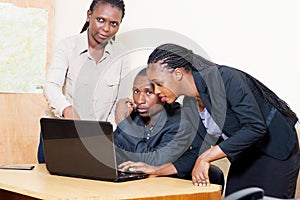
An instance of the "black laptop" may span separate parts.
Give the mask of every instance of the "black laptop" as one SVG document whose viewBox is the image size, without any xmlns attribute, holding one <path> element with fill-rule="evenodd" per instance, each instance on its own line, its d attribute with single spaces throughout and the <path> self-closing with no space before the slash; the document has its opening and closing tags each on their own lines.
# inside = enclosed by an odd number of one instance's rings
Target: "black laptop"
<svg viewBox="0 0 300 200">
<path fill-rule="evenodd" d="M 113 142 L 113 128 L 110 122 L 81 120 L 73 120 L 50 118 L 41 118 L 40 121 L 42 136 L 44 147 L 44 152 L 46 167 L 50 174 L 75 177 L 101 180 L 108 181 L 119 182 L 144 178 L 148 175 L 141 173 L 131 173 L 119 172 L 117 169 L 117 163 L 115 150 Z"/>
</svg>

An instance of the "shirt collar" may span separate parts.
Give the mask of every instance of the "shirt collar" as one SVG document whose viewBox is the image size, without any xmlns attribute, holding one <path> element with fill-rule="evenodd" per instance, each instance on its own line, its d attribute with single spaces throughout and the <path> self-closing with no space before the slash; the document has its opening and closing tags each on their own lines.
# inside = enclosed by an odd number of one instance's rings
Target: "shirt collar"
<svg viewBox="0 0 300 200">
<path fill-rule="evenodd" d="M 80 39 L 78 46 L 79 51 L 79 55 L 81 55 L 85 53 L 88 53 L 88 31 L 85 31 L 79 35 Z M 104 51 L 105 55 L 104 58 L 107 55 L 111 55 L 112 49 L 113 43 L 114 45 L 114 40 L 111 39 L 107 44 Z"/>
<path fill-rule="evenodd" d="M 163 109 L 158 112 L 156 117 L 155 120 L 151 119 L 153 120 L 152 124 L 148 129 L 152 132 L 157 132 L 163 128 L 166 122 L 167 118 L 167 114 L 164 109 Z M 144 127 L 145 125 L 140 116 L 139 117 L 137 110 L 136 113 L 134 113 L 138 116 L 135 118 L 134 119 L 138 125 L 142 126 Z"/>
</svg>

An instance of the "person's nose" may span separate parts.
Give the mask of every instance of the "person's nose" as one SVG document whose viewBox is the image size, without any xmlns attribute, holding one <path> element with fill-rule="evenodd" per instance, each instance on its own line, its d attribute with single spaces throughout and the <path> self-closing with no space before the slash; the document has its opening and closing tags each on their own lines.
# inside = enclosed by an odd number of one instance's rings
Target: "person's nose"
<svg viewBox="0 0 300 200">
<path fill-rule="evenodd" d="M 154 86 L 154 93 L 157 95 L 161 93 L 161 91 L 158 86 Z"/>
<path fill-rule="evenodd" d="M 146 98 L 144 93 L 140 93 L 139 97 L 138 98 L 138 103 L 141 104 L 147 103 L 146 102 Z"/>
<path fill-rule="evenodd" d="M 109 32 L 110 28 L 110 24 L 106 22 L 105 22 L 103 26 L 103 30 L 106 32 Z"/>
</svg>

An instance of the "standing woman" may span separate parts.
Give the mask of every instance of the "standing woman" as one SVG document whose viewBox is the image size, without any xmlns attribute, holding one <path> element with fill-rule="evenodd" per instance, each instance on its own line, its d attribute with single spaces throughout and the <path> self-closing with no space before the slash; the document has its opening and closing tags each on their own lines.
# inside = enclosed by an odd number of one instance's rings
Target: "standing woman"
<svg viewBox="0 0 300 200">
<path fill-rule="evenodd" d="M 295 125 L 298 120 L 296 115 L 285 102 L 259 81 L 245 72 L 229 67 L 216 64 L 207 60 L 187 49 L 174 44 L 165 44 L 156 48 L 149 57 L 147 71 L 148 78 L 155 84 L 155 92 L 160 98 L 168 103 L 173 103 L 179 96 L 184 95 L 188 97 L 184 104 L 188 104 L 191 96 L 196 104 L 188 113 L 196 112 L 198 117 L 201 117 L 197 132 L 202 138 L 203 147 L 212 146 L 201 151 L 192 171 L 192 181 L 194 185 L 205 186 L 209 184 L 208 170 L 211 162 L 226 157 L 230 160 L 231 164 L 227 179 L 225 195 L 249 187 L 259 187 L 264 189 L 265 195 L 280 198 L 294 198 L 298 173 L 299 173 L 300 159 L 299 145 Z M 195 120 L 193 115 L 190 120 Z M 213 140 L 207 138 L 219 138 Z"/>
<path fill-rule="evenodd" d="M 114 38 L 119 29 L 121 23 L 125 13 L 125 6 L 123 0 L 93 0 L 87 13 L 86 22 L 80 34 L 66 38 L 59 43 L 52 56 L 51 62 L 44 87 L 44 93 L 50 109 L 48 114 L 59 118 L 72 119 L 103 120 L 107 120 L 114 121 L 111 114 L 117 97 L 120 81 L 126 74 L 128 70 L 127 67 L 121 59 L 114 61 Z M 39 145 L 38 156 L 39 162 L 44 162 L 42 145 Z M 101 98 L 95 98 L 96 92 L 101 93 Z M 98 108 L 94 105 L 100 105 Z"/>
<path fill-rule="evenodd" d="M 92 119 L 96 117 L 93 108 L 93 101 L 92 96 L 98 80 L 101 77 L 105 78 L 105 69 L 110 66 L 110 75 L 115 74 L 116 79 L 106 79 L 107 84 L 101 85 L 103 91 L 110 90 L 114 90 L 118 87 L 114 87 L 119 80 L 118 76 L 122 70 L 123 65 L 108 65 L 108 61 L 112 53 L 111 51 L 114 43 L 113 39 L 118 31 L 125 13 L 125 8 L 123 0 L 93 0 L 87 13 L 86 22 L 80 34 L 69 37 L 60 42 L 56 50 L 54 51 L 44 87 L 44 94 L 51 110 L 55 116 L 70 119 Z M 103 103 L 106 104 L 106 108 L 101 115 L 100 119 L 106 118 L 112 106 L 108 104 L 114 101 L 114 97 L 110 95 L 104 96 Z M 112 95 L 116 91 L 110 91 Z"/>
</svg>

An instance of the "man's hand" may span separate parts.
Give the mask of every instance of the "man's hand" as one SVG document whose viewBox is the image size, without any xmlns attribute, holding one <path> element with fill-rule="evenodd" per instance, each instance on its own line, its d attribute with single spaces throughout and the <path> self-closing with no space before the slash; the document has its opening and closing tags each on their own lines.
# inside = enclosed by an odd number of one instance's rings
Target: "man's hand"
<svg viewBox="0 0 300 200">
<path fill-rule="evenodd" d="M 132 113 L 136 106 L 133 101 L 132 99 L 128 98 L 123 98 L 125 99 L 121 99 L 117 102 L 115 112 L 115 120 L 116 124 L 118 124 L 126 118 Z"/>
<path fill-rule="evenodd" d="M 141 172 L 154 175 L 158 174 L 156 172 L 157 166 L 148 165 L 148 164 L 141 162 L 136 162 L 128 161 L 119 165 L 118 168 L 121 171 L 127 172 L 125 171 L 134 172 Z"/>
<path fill-rule="evenodd" d="M 178 173 L 176 168 L 175 167 L 172 163 L 167 163 L 159 166 L 155 166 L 151 165 L 141 162 L 136 162 L 128 161 L 123 163 L 118 166 L 119 170 L 123 171 L 138 172 L 142 172 L 150 175 L 150 177 L 160 176 L 164 176 L 173 175 Z"/>
</svg>

